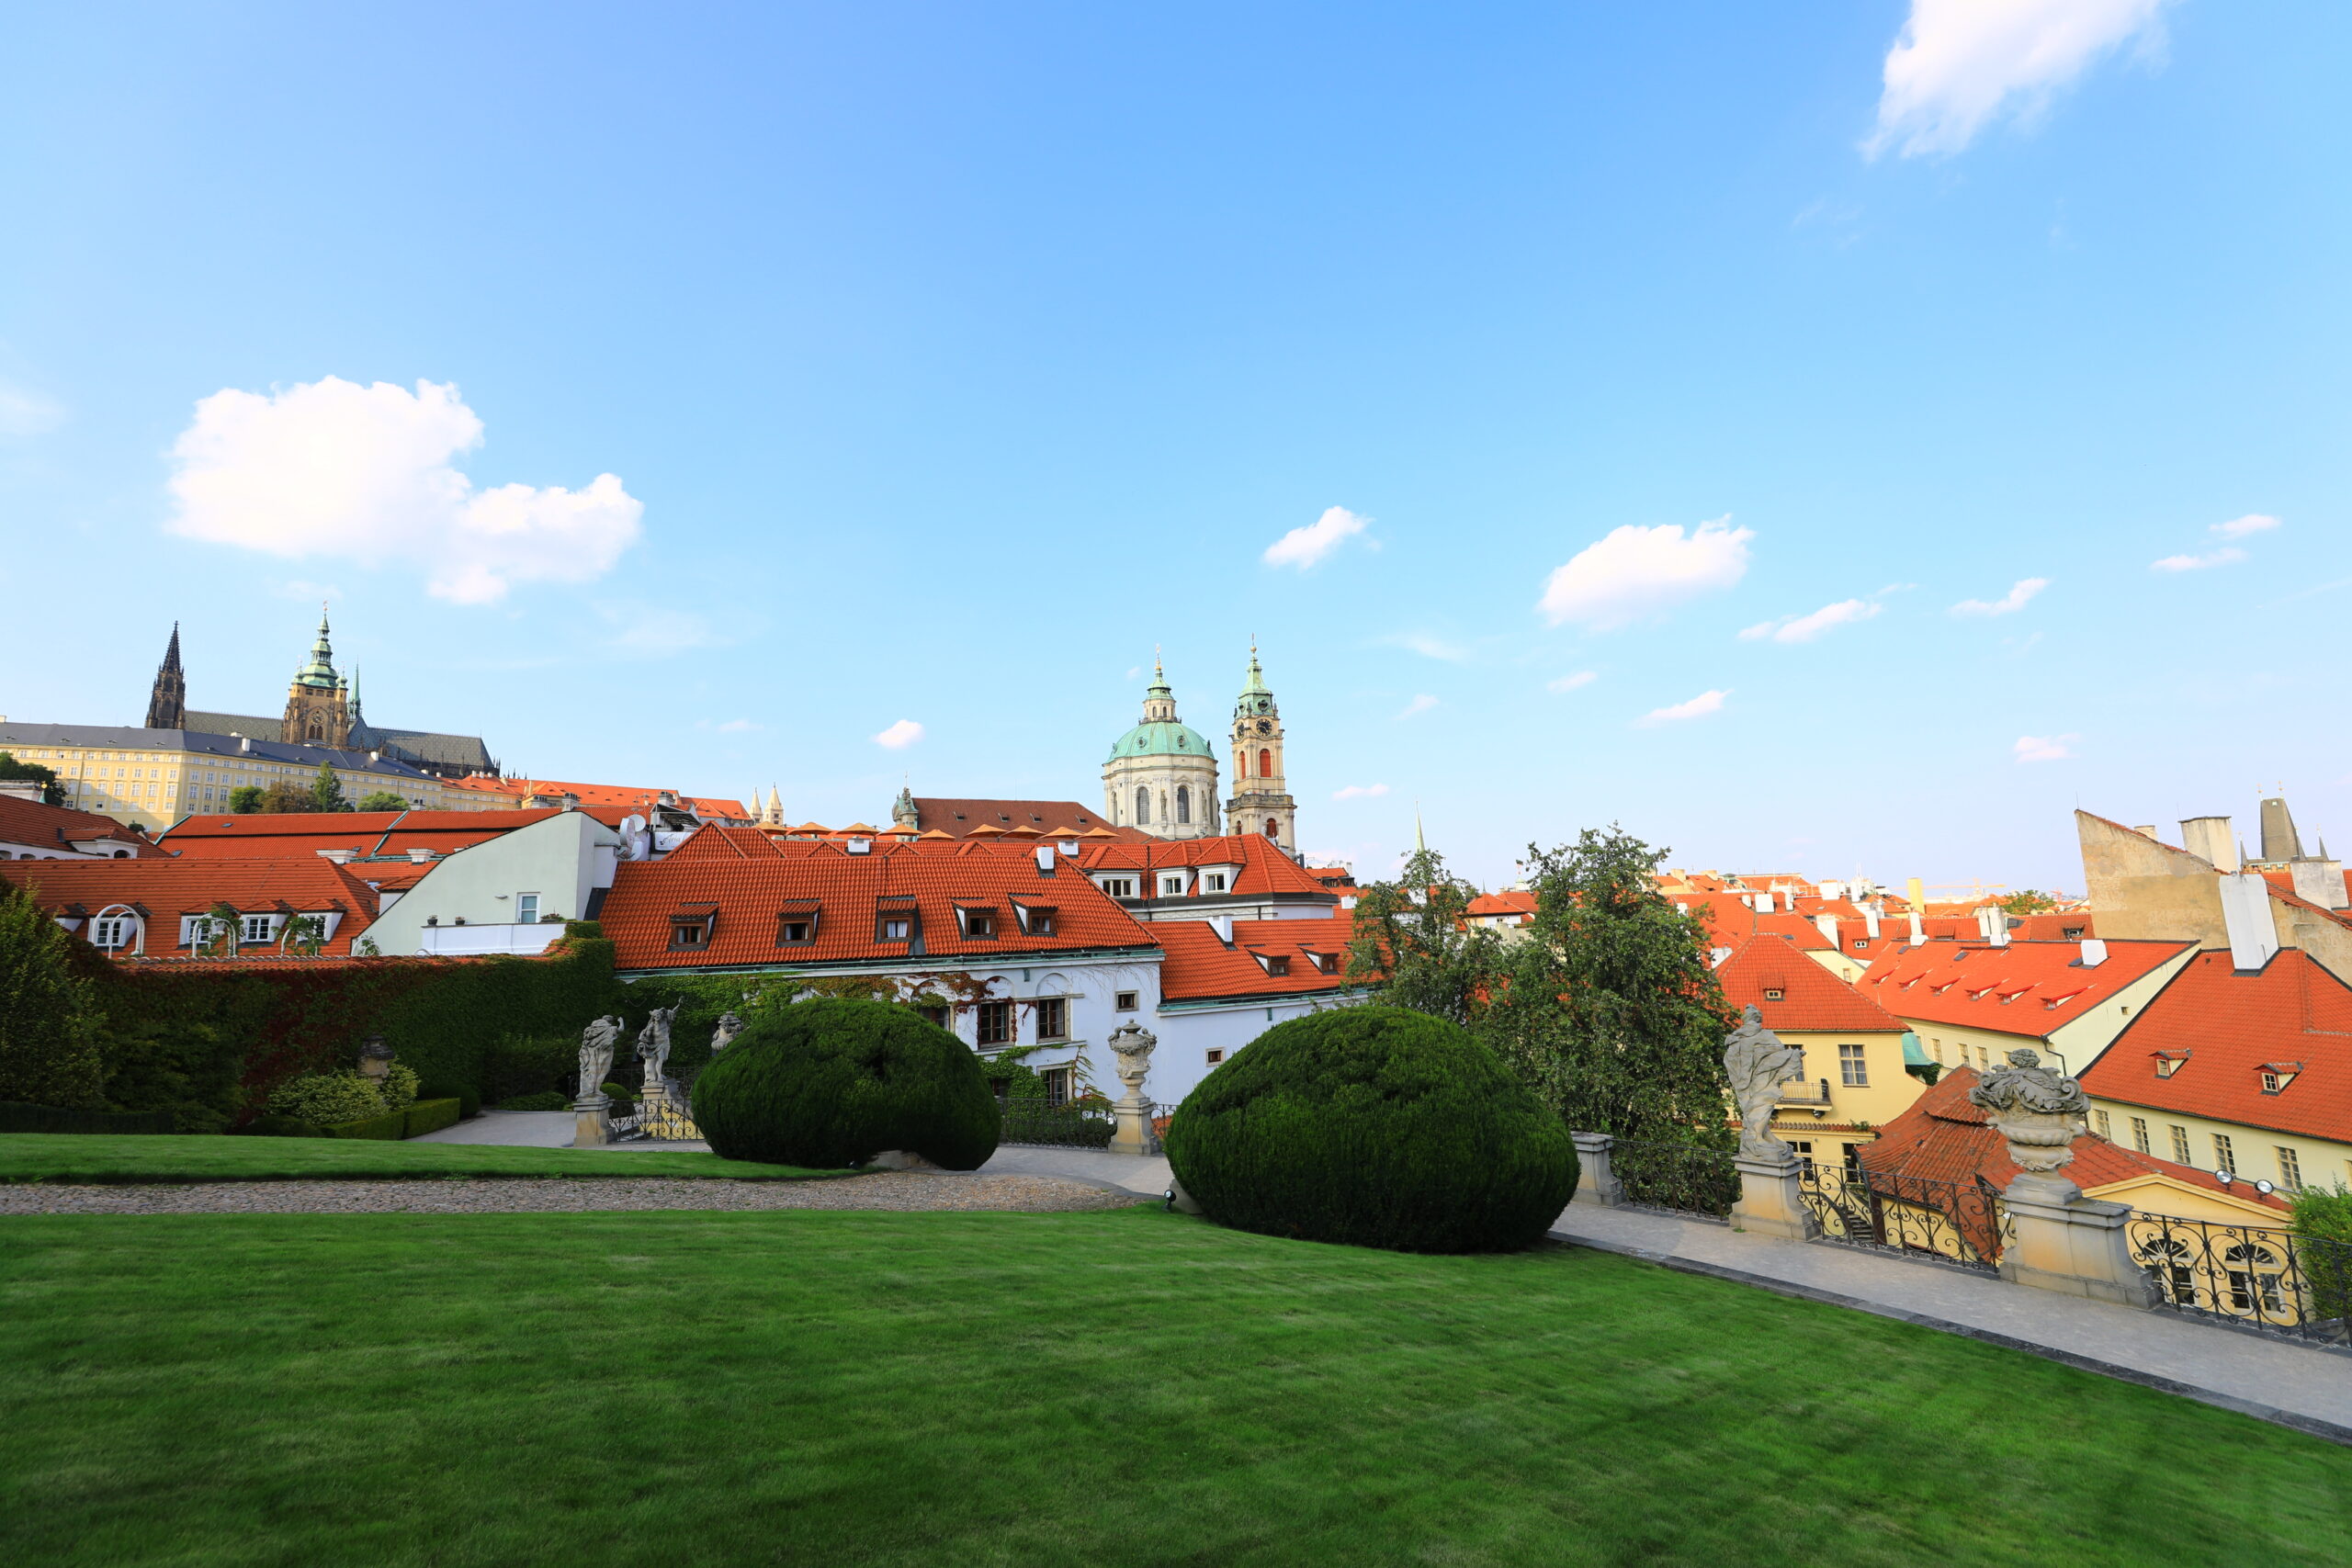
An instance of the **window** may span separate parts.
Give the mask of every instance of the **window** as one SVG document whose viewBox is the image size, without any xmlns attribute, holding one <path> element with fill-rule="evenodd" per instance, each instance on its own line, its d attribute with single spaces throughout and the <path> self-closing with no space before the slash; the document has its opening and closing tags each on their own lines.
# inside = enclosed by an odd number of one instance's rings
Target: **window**
<svg viewBox="0 0 2352 1568">
<path fill-rule="evenodd" d="M 705 949 L 708 943 L 712 922 L 707 917 L 684 917 L 673 919 L 673 934 L 670 946 L 673 951 Z"/>
<path fill-rule="evenodd" d="M 1184 893 L 1185 876 L 1182 874 L 1162 874 L 1160 881 L 1160 897 L 1180 897 Z"/>
<path fill-rule="evenodd" d="M 1106 895 L 1114 898 L 1131 898 L 1136 897 L 1136 882 L 1133 877 L 1103 877 L 1100 885 Z"/>
<path fill-rule="evenodd" d="M 2191 1249 L 2186 1242 L 2167 1237 L 2158 1237 L 2148 1242 L 2141 1250 L 2139 1260 L 2156 1286 L 2160 1296 L 2178 1305 L 2195 1305 L 2195 1280 Z"/>
<path fill-rule="evenodd" d="M 2146 1153 L 2151 1151 L 2150 1134 L 2147 1122 L 2143 1118 L 2132 1117 L 2131 1122 L 2133 1146 L 2140 1152 Z"/>
<path fill-rule="evenodd" d="M 2187 1165 L 2194 1163 L 2188 1133 L 2185 1127 L 2172 1123 L 2168 1128 L 2173 1157 L 2177 1163 Z"/>
<path fill-rule="evenodd" d="M 1068 1038 L 1068 1000 L 1062 998 L 1041 998 L 1035 1001 L 1036 1034 L 1039 1041 L 1057 1041 Z"/>
<path fill-rule="evenodd" d="M 96 948 L 111 951 L 130 946 L 132 940 L 133 921 L 129 916 L 106 916 L 93 921 L 91 942 Z"/>
<path fill-rule="evenodd" d="M 945 1002 L 925 1001 L 915 1004 L 915 1011 L 921 1016 L 936 1027 L 947 1028 L 949 1021 L 949 1007 Z"/>
<path fill-rule="evenodd" d="M 2284 1307 L 2277 1257 L 2267 1248 L 2249 1242 L 2231 1247 L 2223 1257 L 2228 1269 L 2232 1307 L 2238 1312 L 2281 1313 Z"/>
<path fill-rule="evenodd" d="M 2290 1084 L 2298 1075 L 2294 1068 L 2300 1064 L 2275 1064 L 2264 1069 L 2259 1076 L 2263 1093 L 2276 1095 Z"/>
<path fill-rule="evenodd" d="M 1070 1098 L 1071 1070 L 1067 1067 L 1042 1069 L 1038 1075 L 1043 1083 L 1048 1107 L 1057 1107 L 1068 1103 Z"/>
<path fill-rule="evenodd" d="M 904 942 L 911 940 L 912 919 L 906 915 L 882 915 L 877 921 L 876 941 L 888 942 Z"/>
<path fill-rule="evenodd" d="M 1211 873 L 1204 875 L 1204 890 L 1208 893 L 1221 893 L 1227 890 L 1227 875 L 1224 873 Z"/>
<path fill-rule="evenodd" d="M 1114 993 L 1114 1003 L 1115 1011 L 1134 1011 L 1138 1010 L 1138 993 L 1134 991 L 1121 991 Z"/>
<path fill-rule="evenodd" d="M 1784 989 L 1768 987 L 1763 992 L 1763 998 L 1769 1000 L 1781 1000 L 1784 997 Z"/>
<path fill-rule="evenodd" d="M 242 916 L 240 940 L 244 942 L 266 942 L 271 940 L 275 924 L 275 917 L 267 914 L 249 914 Z"/>
<path fill-rule="evenodd" d="M 1028 907 L 1025 911 L 1026 933 L 1033 936 L 1051 936 L 1056 934 L 1057 911 L 1050 908 Z"/>
<path fill-rule="evenodd" d="M 1008 1001 L 989 1001 L 978 1004 L 978 1043 L 982 1046 L 1013 1043 L 1012 1004 Z"/>
<path fill-rule="evenodd" d="M 1866 950 L 1870 945 L 1870 939 L 1864 938 L 1856 938 L 1851 942 L 1851 947 L 1856 950 Z"/>
<path fill-rule="evenodd" d="M 1270 777 L 1273 774 L 1271 749 L 1261 748 L 1258 754 L 1258 774 L 1261 777 Z"/>
<path fill-rule="evenodd" d="M 1838 1048 L 1841 1080 L 1844 1087 L 1868 1087 L 1867 1066 L 1864 1047 L 1859 1043 L 1841 1043 Z"/>
<path fill-rule="evenodd" d="M 1207 1065 L 1214 1066 L 1222 1063 L 1226 1057 L 1226 1053 L 1222 1048 L 1208 1049 L 1204 1054 L 1204 1059 Z"/>
<path fill-rule="evenodd" d="M 1149 790 L 1145 786 L 1138 786 L 1135 792 L 1136 821 L 1138 826 L 1148 825 L 1151 821 Z"/>
<path fill-rule="evenodd" d="M 1842 1144 L 1844 1168 L 1849 1177 L 1859 1178 L 1862 1172 L 1860 1156 L 1860 1145 L 1851 1143 Z"/>
<path fill-rule="evenodd" d="M 2279 1174 L 2279 1186 L 2289 1193 L 2299 1193 L 2304 1189 L 2296 1151 L 2290 1147 L 2279 1146 L 2275 1148 Z"/>
<path fill-rule="evenodd" d="M 1188 824 L 1192 821 L 1190 786 L 1180 784 L 1176 790 L 1174 819 L 1177 824 Z"/>
<path fill-rule="evenodd" d="M 2154 1065 L 2156 1076 L 2161 1078 L 2168 1078 L 2177 1072 L 2181 1064 L 2181 1057 L 2161 1054 L 2155 1059 Z"/>
<path fill-rule="evenodd" d="M 517 923 L 537 923 L 539 918 L 540 895 L 535 893 L 517 893 L 515 900 Z"/>
<path fill-rule="evenodd" d="M 1263 830 L 1263 835 L 1271 839 L 1279 839 L 1280 833 L 1280 823 L 1275 819 L 1271 818 L 1266 820 Z"/>
<path fill-rule="evenodd" d="M 2235 1165 L 2231 1137 L 2222 1134 L 2214 1134 L 2212 1138 L 2215 1160 L 2215 1171 L 2220 1172 L 2234 1172 Z"/>
<path fill-rule="evenodd" d="M 1338 953 L 1314 953 L 1309 955 L 1318 970 L 1325 975 L 1336 975 L 1340 968 L 1340 959 Z"/>
<path fill-rule="evenodd" d="M 2109 1112 L 2103 1110 L 2095 1110 L 2093 1113 L 2098 1134 L 2102 1138 L 2112 1142 L 2112 1130 L 2111 1118 Z"/>
<path fill-rule="evenodd" d="M 779 917 L 777 945 L 804 945 L 813 942 L 815 928 L 814 920 L 804 915 L 783 915 Z"/>
<path fill-rule="evenodd" d="M 1267 975 L 1278 976 L 1286 976 L 1290 973 L 1290 959 L 1288 955 L 1281 954 L 1261 954 Z"/>
<path fill-rule="evenodd" d="M 990 908 L 967 908 L 959 910 L 966 938 L 975 940 L 992 940 L 996 934 L 994 910 Z"/>
</svg>

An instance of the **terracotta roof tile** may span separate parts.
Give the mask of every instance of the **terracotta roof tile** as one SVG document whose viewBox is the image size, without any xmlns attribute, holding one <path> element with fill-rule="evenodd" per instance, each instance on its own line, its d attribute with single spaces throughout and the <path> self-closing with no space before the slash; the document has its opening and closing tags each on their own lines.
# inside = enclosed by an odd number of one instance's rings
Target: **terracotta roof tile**
<svg viewBox="0 0 2352 1568">
<path fill-rule="evenodd" d="M 34 889 L 41 908 L 55 915 L 77 908 L 92 917 L 112 903 L 143 908 L 148 923 L 145 948 L 151 955 L 179 952 L 179 917 L 204 914 L 223 902 L 242 913 L 288 912 L 302 914 L 338 912 L 345 917 L 322 950 L 326 954 L 347 953 L 354 940 L 379 911 L 379 894 L 352 872 L 316 856 L 288 859 L 189 859 L 157 856 L 116 860 L 0 862 L 0 878 Z"/>
<path fill-rule="evenodd" d="M 66 850 L 74 842 L 102 840 L 133 849 L 136 854 L 156 853 L 150 842 L 110 817 L 48 805 L 10 795 L 0 795 L 0 841 Z"/>
<path fill-rule="evenodd" d="M 1207 920 L 1159 919 L 1145 928 L 1159 942 L 1167 955 L 1161 969 L 1161 995 L 1169 1000 L 1204 1000 L 1228 998 L 1260 998 L 1333 992 L 1346 988 L 1345 967 L 1347 945 L 1354 930 L 1351 917 L 1339 917 L 1232 922 L 1233 941 L 1229 947 Z M 1258 954 L 1289 958 L 1288 975 L 1272 975 Z M 1328 973 L 1316 959 L 1321 954 L 1334 965 Z"/>
<path fill-rule="evenodd" d="M 2181 942 L 2111 941 L 2105 963 L 2084 968 L 2078 942 L 2014 942 L 2000 947 L 1978 942 L 1932 941 L 1918 946 L 1900 945 L 1873 962 L 1858 985 L 1862 994 L 1898 1017 L 2024 1036 L 2046 1036 L 2189 950 L 2194 944 Z"/>
<path fill-rule="evenodd" d="M 1757 1005 L 1767 1027 L 1777 1030 L 1903 1032 L 1905 1023 L 1778 935 L 1762 935 L 1747 940 L 1714 971 L 1729 1004 L 1736 1009 Z"/>
<path fill-rule="evenodd" d="M 1181 840 L 1145 840 L 1127 842 L 1093 841 L 1082 848 L 1078 862 L 1086 872 L 1132 870 L 1142 872 L 1206 865 L 1238 865 L 1230 894 L 1243 897 L 1284 894 L 1310 894 L 1328 903 L 1334 897 L 1329 888 L 1270 840 L 1258 834 L 1235 834 Z M 1148 897 L 1154 891 L 1148 886 L 1142 890 Z"/>
</svg>

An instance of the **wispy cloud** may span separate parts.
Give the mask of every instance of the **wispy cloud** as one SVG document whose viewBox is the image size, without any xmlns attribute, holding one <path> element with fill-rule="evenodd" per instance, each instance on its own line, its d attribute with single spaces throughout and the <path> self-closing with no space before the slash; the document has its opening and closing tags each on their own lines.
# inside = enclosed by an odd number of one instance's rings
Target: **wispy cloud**
<svg viewBox="0 0 2352 1568">
<path fill-rule="evenodd" d="M 1834 626 L 1875 617 L 1883 607 L 1877 603 L 1856 598 L 1833 603 L 1809 614 L 1785 616 L 1747 627 L 1737 634 L 1744 640 L 1770 639 L 1785 644 L 1811 642 Z"/>
<path fill-rule="evenodd" d="M 1332 797 L 1335 801 L 1384 796 L 1389 793 L 1389 786 L 1385 784 L 1374 784 L 1368 785 L 1347 785 L 1334 792 Z"/>
<path fill-rule="evenodd" d="M 2281 525 L 2281 520 L 2277 517 L 2265 514 L 2249 514 L 2229 521 L 2211 525 L 2209 531 L 2222 538 L 2233 540 L 2243 538 L 2254 534 L 2276 529 Z"/>
<path fill-rule="evenodd" d="M 2050 580 L 2036 577 L 2018 580 L 2003 598 L 1996 601 L 1965 600 L 1951 606 L 1950 614 L 1961 615 L 1989 616 L 2014 614 L 2050 585 Z"/>
<path fill-rule="evenodd" d="M 1588 670 L 1565 674 L 1547 682 L 1547 691 L 1563 694 L 1579 689 L 1594 682 L 1598 678 L 1597 672 Z"/>
<path fill-rule="evenodd" d="M 1905 157 L 1958 152 L 2005 109 L 2028 122 L 2044 111 L 2056 95 L 2108 52 L 2136 39 L 2144 58 L 2160 58 L 2164 40 L 2161 15 L 2168 0 L 1914 0 L 1909 17 L 1884 59 L 1876 128 L 1864 143 L 1865 155 L 1874 158 L 1892 145 Z"/>
<path fill-rule="evenodd" d="M 2072 732 L 2050 737 L 2021 736 L 2014 744 L 2015 761 L 2019 763 L 2041 762 L 2070 759 L 2074 755 L 2068 743 L 2079 740 L 2079 735 Z"/>
<path fill-rule="evenodd" d="M 1736 585 L 1747 569 L 1752 530 L 1729 527 L 1729 515 L 1700 525 L 1687 536 L 1681 525 L 1622 525 L 1577 553 L 1550 575 L 1537 608 L 1551 626 L 1576 622 L 1600 631 L 1631 624 L 1702 593 Z"/>
<path fill-rule="evenodd" d="M 2159 558 L 2151 563 L 2151 570 L 2168 572 L 2178 572 L 2208 569 L 2239 562 L 2247 558 L 2247 553 L 2241 548 L 2226 546 L 2203 555 L 2177 554 Z"/>
<path fill-rule="evenodd" d="M 1472 657 L 1468 649 L 1425 632 L 1414 632 L 1394 636 L 1385 639 L 1389 645 L 1399 647 L 1433 660 L 1453 662 L 1466 661 Z"/>
<path fill-rule="evenodd" d="M 1685 702 L 1655 709 L 1634 722 L 1637 727 L 1649 728 L 1706 716 L 1721 711 L 1730 692 L 1724 689 L 1708 691 Z"/>
<path fill-rule="evenodd" d="M 1303 571 L 1321 562 L 1349 538 L 1362 534 L 1371 520 L 1337 505 L 1328 508 L 1315 523 L 1292 529 L 1265 549 L 1261 558 L 1267 566 L 1295 566 Z"/>
<path fill-rule="evenodd" d="M 919 722 L 901 718 L 871 738 L 876 744 L 889 750 L 903 750 L 921 740 L 924 734 L 924 727 Z"/>
<path fill-rule="evenodd" d="M 1394 717 L 1398 720 L 1412 718 L 1439 705 L 1439 699 L 1432 694 L 1418 694 Z"/>
<path fill-rule="evenodd" d="M 62 426 L 65 420 L 66 411 L 61 403 L 13 383 L 0 382 L 0 436 L 28 437 L 46 434 Z"/>
</svg>

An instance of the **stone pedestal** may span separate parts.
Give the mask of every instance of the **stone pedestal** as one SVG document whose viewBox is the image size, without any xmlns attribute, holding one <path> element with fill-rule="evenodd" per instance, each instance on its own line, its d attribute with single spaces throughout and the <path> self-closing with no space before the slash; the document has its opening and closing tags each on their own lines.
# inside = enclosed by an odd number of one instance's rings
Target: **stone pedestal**
<svg viewBox="0 0 2352 1568">
<path fill-rule="evenodd" d="M 2154 1284 L 2132 1259 L 2125 1226 L 2132 1209 L 2128 1205 L 2085 1198 L 2076 1185 L 2058 1175 L 2027 1172 L 2016 1177 L 2003 1195 L 2012 1231 L 2003 1248 L 1998 1272 L 2012 1282 L 2145 1309 L 2155 1303 Z"/>
<path fill-rule="evenodd" d="M 609 1111 L 610 1102 L 607 1097 L 598 1093 L 575 1101 L 575 1135 L 572 1147 L 605 1146 L 616 1142 Z"/>
<path fill-rule="evenodd" d="M 1156 1156 L 1161 1152 L 1160 1142 L 1152 1123 L 1152 1106 L 1133 1095 L 1117 1101 L 1113 1110 L 1116 1131 L 1109 1146 L 1110 1152 L 1140 1156 Z"/>
<path fill-rule="evenodd" d="M 1741 1179 L 1741 1196 L 1730 1213 L 1731 1223 L 1746 1231 L 1793 1240 L 1810 1240 L 1821 1234 L 1818 1223 L 1802 1201 L 1802 1163 L 1792 1150 L 1775 1156 L 1761 1157 L 1740 1154 L 1733 1161 Z"/>
<path fill-rule="evenodd" d="M 1579 1165 L 1579 1178 L 1570 1202 L 1616 1207 L 1624 1201 L 1622 1185 L 1614 1175 L 1611 1158 L 1615 1140 L 1611 1134 L 1578 1132 L 1571 1134 Z"/>
</svg>

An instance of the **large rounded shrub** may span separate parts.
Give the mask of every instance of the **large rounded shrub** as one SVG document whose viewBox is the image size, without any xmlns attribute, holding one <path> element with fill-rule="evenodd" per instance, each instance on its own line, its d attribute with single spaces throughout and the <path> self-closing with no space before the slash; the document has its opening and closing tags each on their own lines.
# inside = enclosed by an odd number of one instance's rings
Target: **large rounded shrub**
<svg viewBox="0 0 2352 1568">
<path fill-rule="evenodd" d="M 1175 1177 L 1208 1216 L 1227 1225 L 1257 1233 L 1421 1252 L 1501 1251 L 1527 1247 L 1544 1234 L 1573 1194 L 1578 1172 L 1570 1134 L 1508 1071 L 1496 1056 L 1458 1026 L 1426 1014 L 1392 1007 L 1357 1007 L 1313 1014 L 1272 1027 L 1204 1080 L 1177 1110 L 1164 1141 Z"/>
<path fill-rule="evenodd" d="M 975 1054 L 953 1034 L 903 1007 L 867 1000 L 823 998 L 760 1013 L 697 1077 L 691 1096 L 694 1119 L 716 1152 L 727 1157 L 820 1168 L 859 1164 L 884 1151 L 905 1149 L 948 1169 L 976 1169 L 995 1152 L 1001 1124 L 999 1108 Z"/>
</svg>

